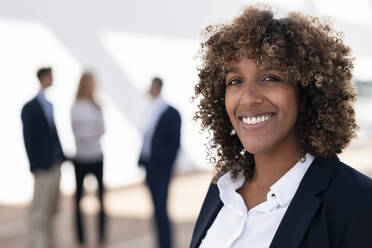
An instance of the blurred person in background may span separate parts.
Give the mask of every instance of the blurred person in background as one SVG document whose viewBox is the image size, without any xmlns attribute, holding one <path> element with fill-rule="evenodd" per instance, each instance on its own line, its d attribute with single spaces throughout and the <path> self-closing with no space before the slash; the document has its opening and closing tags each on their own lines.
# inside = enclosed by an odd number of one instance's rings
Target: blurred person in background
<svg viewBox="0 0 372 248">
<path fill-rule="evenodd" d="M 45 98 L 45 92 L 53 83 L 52 68 L 42 68 L 37 71 L 37 76 L 40 82 L 40 90 L 36 97 L 24 105 L 21 113 L 21 117 L 23 125 L 23 134 L 25 147 L 30 164 L 30 169 L 34 177 L 34 189 L 32 202 L 28 217 L 27 247 L 34 248 L 52 248 L 57 247 L 54 231 L 54 221 L 57 210 L 59 197 L 60 171 L 60 166 L 65 159 L 62 149 L 54 120 L 53 107 L 51 103 Z"/>
<path fill-rule="evenodd" d="M 196 96 L 200 97 L 199 110 L 195 116 L 211 134 L 210 153 L 211 161 L 216 162 L 216 176 L 208 191 L 193 233 L 191 248 L 231 248 L 254 247 L 291 248 L 304 247 L 363 248 L 372 247 L 372 180 L 339 160 L 336 154 L 341 152 L 356 135 L 357 126 L 353 106 L 356 99 L 356 93 L 351 83 L 353 63 L 350 48 L 343 43 L 340 35 L 329 24 L 317 18 L 297 13 L 291 13 L 281 18 L 274 17 L 274 13 L 267 7 L 249 7 L 229 24 L 207 27 L 209 37 L 202 45 L 202 65 L 199 69 L 199 82 L 195 88 Z"/>
<path fill-rule="evenodd" d="M 86 240 L 84 232 L 84 223 L 80 204 L 84 191 L 83 187 L 84 183 L 84 179 L 88 174 L 92 174 L 97 179 L 98 187 L 98 196 L 100 207 L 97 223 L 98 223 L 98 243 L 103 247 L 105 239 L 105 221 L 104 198 L 103 171 L 103 155 L 100 143 L 100 139 L 104 133 L 104 123 L 101 108 L 97 103 L 94 97 L 96 81 L 94 76 L 91 72 L 86 72 L 81 76 L 76 96 L 76 99 L 71 111 L 71 119 L 73 132 L 75 137 L 76 149 L 76 155 L 73 160 L 75 169 L 76 187 L 75 201 L 76 229 L 78 241 L 82 248 L 86 244 Z"/>
<path fill-rule="evenodd" d="M 146 183 L 150 191 L 153 203 L 158 243 L 158 248 L 168 248 L 172 247 L 171 228 L 171 224 L 168 216 L 167 203 L 169 186 L 173 168 L 180 144 L 180 137 L 181 119 L 180 115 L 176 109 L 168 105 L 161 96 L 161 92 L 163 83 L 159 77 L 153 78 L 149 93 L 152 99 L 152 103 L 149 115 L 146 117 L 147 121 L 139 161 L 139 165 L 144 166 L 146 173 Z"/>
</svg>

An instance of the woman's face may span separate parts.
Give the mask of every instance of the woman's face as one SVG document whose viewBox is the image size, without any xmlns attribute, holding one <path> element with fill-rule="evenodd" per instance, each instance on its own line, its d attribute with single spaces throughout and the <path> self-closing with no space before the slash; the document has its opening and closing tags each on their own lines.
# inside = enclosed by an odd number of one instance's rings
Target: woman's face
<svg viewBox="0 0 372 248">
<path fill-rule="evenodd" d="M 252 154 L 268 154 L 278 152 L 282 149 L 298 149 L 298 144 L 295 134 L 295 126 L 298 114 L 298 92 L 297 88 L 290 84 L 284 77 L 275 67 L 268 65 L 263 65 L 258 68 L 254 59 L 242 58 L 237 63 L 233 63 L 226 74 L 226 82 L 225 105 L 230 120 L 245 149 Z"/>
</svg>

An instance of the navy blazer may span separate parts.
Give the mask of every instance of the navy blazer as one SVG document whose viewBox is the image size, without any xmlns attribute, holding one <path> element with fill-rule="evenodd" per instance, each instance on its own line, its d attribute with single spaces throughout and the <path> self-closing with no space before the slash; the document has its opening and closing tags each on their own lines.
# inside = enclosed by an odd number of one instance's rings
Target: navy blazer
<svg viewBox="0 0 372 248">
<path fill-rule="evenodd" d="M 180 113 L 174 108 L 168 105 L 168 108 L 164 111 L 160 117 L 155 129 L 151 142 L 151 158 L 148 160 L 144 160 L 141 156 L 138 163 L 144 165 L 147 171 L 153 173 L 161 175 L 170 170 L 176 160 L 177 154 L 180 144 L 181 120 Z"/>
<path fill-rule="evenodd" d="M 372 179 L 360 173 L 342 162 L 335 155 L 329 158 L 316 158 L 306 173 L 277 230 L 271 243 L 270 248 L 365 248 L 372 248 Z M 190 247 L 194 248 L 199 247 L 202 240 L 223 205 L 220 199 L 218 188 L 215 184 L 211 184 L 204 202 L 194 230 Z"/>
<path fill-rule="evenodd" d="M 23 125 L 23 134 L 25 147 L 30 164 L 30 170 L 33 172 L 39 169 L 49 169 L 56 161 L 65 159 L 55 125 L 51 128 L 46 118 L 46 117 L 40 104 L 36 98 L 35 98 L 24 105 L 21 113 L 21 117 Z"/>
</svg>

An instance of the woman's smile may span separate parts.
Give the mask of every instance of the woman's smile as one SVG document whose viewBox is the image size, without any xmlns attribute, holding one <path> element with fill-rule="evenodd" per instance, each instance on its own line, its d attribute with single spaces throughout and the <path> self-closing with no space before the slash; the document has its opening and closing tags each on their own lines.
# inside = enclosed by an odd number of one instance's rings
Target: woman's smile
<svg viewBox="0 0 372 248">
<path fill-rule="evenodd" d="M 252 112 L 254 113 L 248 113 L 240 114 L 238 117 L 238 121 L 241 127 L 247 131 L 259 129 L 264 127 L 271 122 L 275 114 L 275 113 L 266 112 L 258 113 Z"/>
</svg>

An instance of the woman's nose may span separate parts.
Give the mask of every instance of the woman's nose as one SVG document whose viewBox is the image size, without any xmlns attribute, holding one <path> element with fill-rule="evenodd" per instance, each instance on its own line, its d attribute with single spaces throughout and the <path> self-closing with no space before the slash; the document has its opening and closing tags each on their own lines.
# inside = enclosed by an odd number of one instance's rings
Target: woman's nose
<svg viewBox="0 0 372 248">
<path fill-rule="evenodd" d="M 242 88 L 243 91 L 241 96 L 240 103 L 241 105 L 252 106 L 262 104 L 264 101 L 264 97 L 258 87 L 252 86 L 253 85 L 248 85 Z"/>
</svg>

